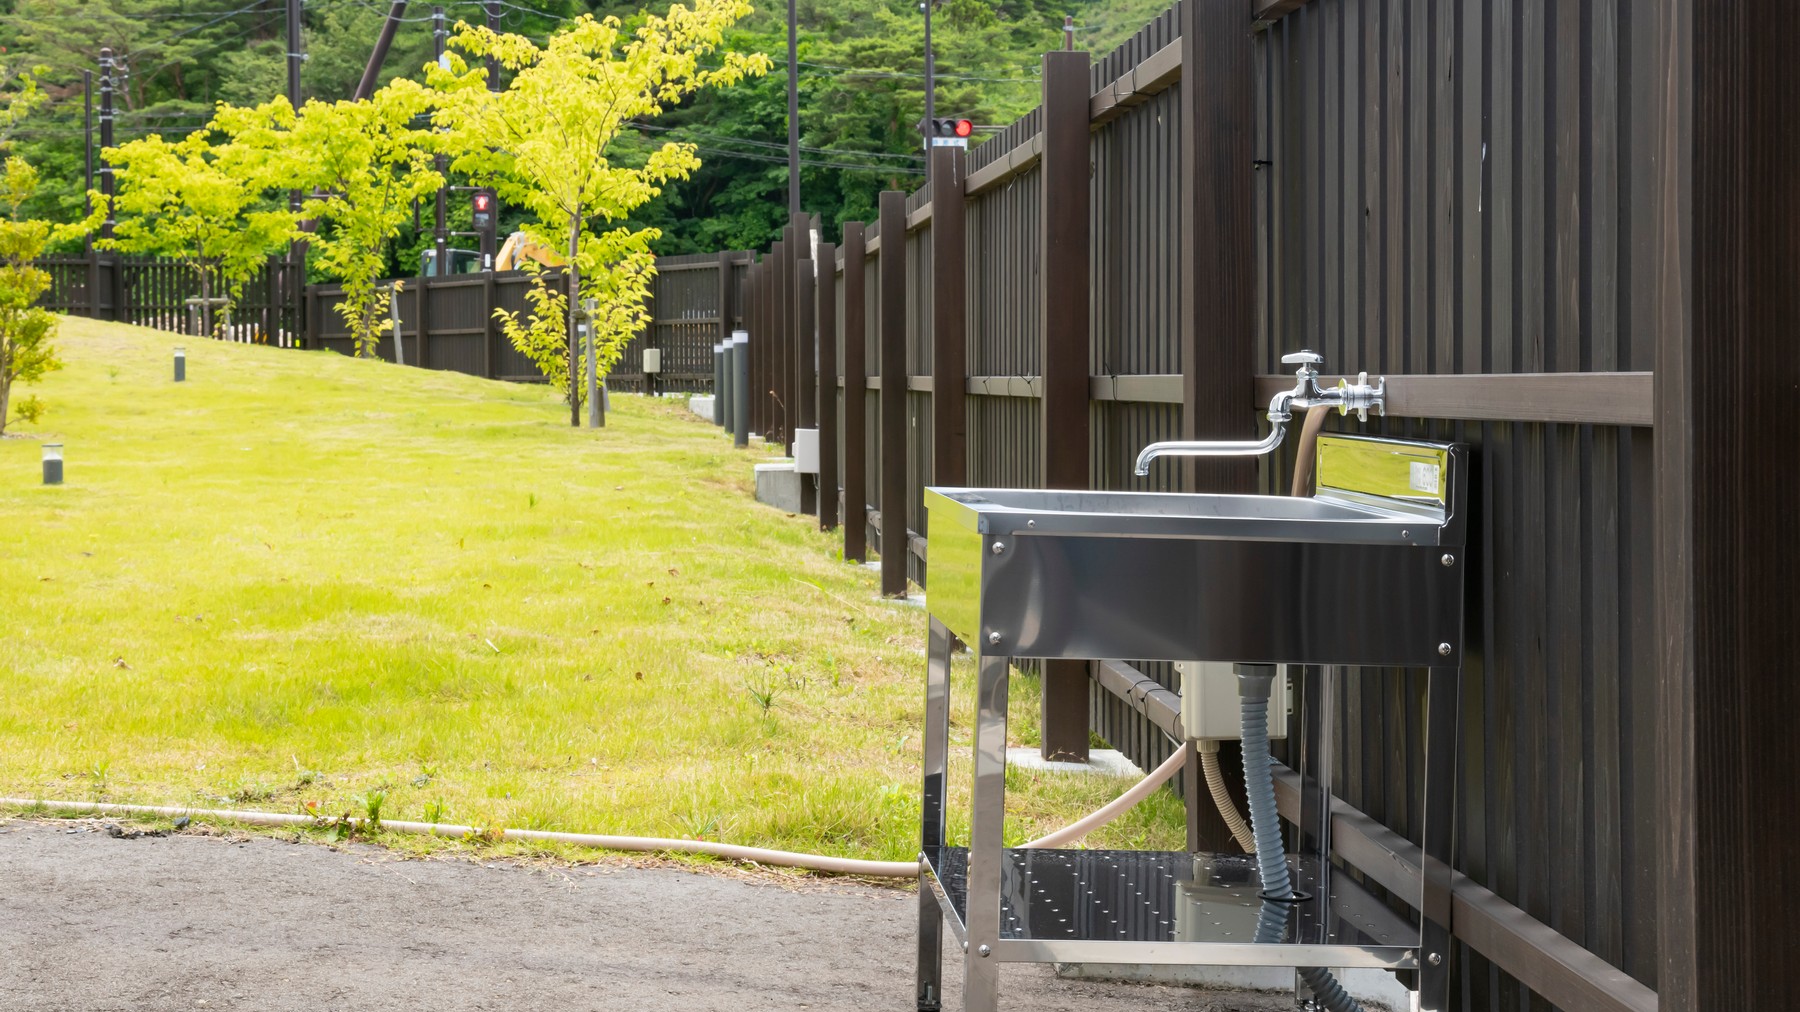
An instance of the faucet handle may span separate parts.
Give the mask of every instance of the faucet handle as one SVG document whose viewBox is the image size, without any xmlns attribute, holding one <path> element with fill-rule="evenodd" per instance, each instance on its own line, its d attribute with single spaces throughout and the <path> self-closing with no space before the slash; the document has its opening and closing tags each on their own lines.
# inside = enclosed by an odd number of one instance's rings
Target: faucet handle
<svg viewBox="0 0 1800 1012">
<path fill-rule="evenodd" d="M 1281 360 L 1284 365 L 1291 365 L 1317 366 L 1323 364 L 1325 358 L 1321 354 L 1308 350 L 1304 350 L 1283 355 Z"/>
</svg>

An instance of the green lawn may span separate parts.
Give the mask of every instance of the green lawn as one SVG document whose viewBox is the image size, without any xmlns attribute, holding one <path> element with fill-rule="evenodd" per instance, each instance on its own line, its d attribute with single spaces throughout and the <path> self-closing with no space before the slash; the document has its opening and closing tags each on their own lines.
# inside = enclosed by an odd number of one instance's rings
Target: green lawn
<svg viewBox="0 0 1800 1012">
<path fill-rule="evenodd" d="M 440 804 L 442 821 L 476 825 L 705 838 L 881 859 L 908 859 L 917 849 L 917 769 L 925 615 L 876 598 L 876 573 L 836 559 L 839 539 L 752 501 L 749 454 L 672 402 L 617 396 L 606 430 L 574 431 L 547 390 L 315 353 L 238 346 L 71 318 L 59 339 L 68 366 L 37 389 L 51 411 L 32 431 L 0 441 L 0 795 L 293 811 L 310 801 L 335 814 L 368 791 L 386 791 L 385 817 L 418 819 Z M 1085 813 L 1123 788 L 1117 780 L 1016 775 L 1008 835 L 1019 839 Z M 1180 804 L 1162 792 L 1092 844 L 1180 846 Z M 1015 678 L 1013 738 L 1035 741 L 1036 685 Z M 67 443 L 67 484 L 39 485 L 39 442 Z M 967 744 L 969 664 L 960 661 L 953 740 Z M 171 347 L 187 345 L 190 382 L 169 381 Z"/>
</svg>

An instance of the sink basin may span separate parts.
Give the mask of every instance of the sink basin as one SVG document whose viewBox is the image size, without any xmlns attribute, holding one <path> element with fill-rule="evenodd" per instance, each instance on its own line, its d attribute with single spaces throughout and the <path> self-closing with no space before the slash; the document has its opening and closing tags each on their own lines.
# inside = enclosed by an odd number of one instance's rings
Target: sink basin
<svg viewBox="0 0 1800 1012">
<path fill-rule="evenodd" d="M 1332 436 L 1319 440 L 1320 493 L 1310 498 L 1234 495 L 949 488 L 925 489 L 930 535 L 930 609 L 953 633 L 977 649 L 1016 657 L 1217 661 L 1412 666 L 1452 665 L 1460 662 L 1465 468 L 1461 446 Z"/>
<path fill-rule="evenodd" d="M 1050 533 L 1112 537 L 1234 538 L 1259 540 L 1437 544 L 1442 524 L 1421 508 L 1393 509 L 1330 499 L 1269 496 L 1002 489 L 926 489 L 933 525 L 944 519 L 987 534 Z"/>
</svg>

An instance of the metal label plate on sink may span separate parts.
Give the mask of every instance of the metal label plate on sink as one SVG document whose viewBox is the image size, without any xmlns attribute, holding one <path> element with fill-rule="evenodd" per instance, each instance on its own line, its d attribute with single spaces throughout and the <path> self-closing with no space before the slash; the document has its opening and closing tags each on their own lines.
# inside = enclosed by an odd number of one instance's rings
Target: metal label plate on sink
<svg viewBox="0 0 1800 1012">
<path fill-rule="evenodd" d="M 1448 447 L 1425 443 L 1346 436 L 1323 435 L 1317 441 L 1317 470 L 1320 495 L 1328 495 L 1332 492 L 1350 493 L 1354 497 L 1370 497 L 1412 504 L 1431 504 L 1442 507 L 1448 504 L 1450 456 Z"/>
</svg>

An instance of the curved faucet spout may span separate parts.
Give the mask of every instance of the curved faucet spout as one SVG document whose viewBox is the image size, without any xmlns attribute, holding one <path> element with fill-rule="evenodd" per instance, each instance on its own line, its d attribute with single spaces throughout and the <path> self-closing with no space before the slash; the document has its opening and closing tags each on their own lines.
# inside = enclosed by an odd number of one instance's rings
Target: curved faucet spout
<svg viewBox="0 0 1800 1012">
<path fill-rule="evenodd" d="M 1150 463 L 1159 456 L 1262 456 L 1276 449 L 1282 442 L 1286 423 L 1290 421 L 1292 409 L 1325 410 L 1335 406 L 1341 414 L 1355 411 L 1365 422 L 1368 408 L 1383 412 L 1385 395 L 1385 380 L 1369 386 L 1366 373 L 1360 374 L 1355 385 L 1341 380 L 1336 388 L 1322 389 L 1318 382 L 1318 367 L 1324 360 L 1317 352 L 1303 351 L 1282 356 L 1283 364 L 1297 365 L 1294 388 L 1276 393 L 1271 399 L 1267 414 L 1271 427 L 1270 434 L 1258 441 L 1162 441 L 1145 446 L 1136 459 L 1134 473 L 1138 476 L 1147 476 Z"/>
<path fill-rule="evenodd" d="M 1140 451 L 1135 463 L 1134 475 L 1147 476 L 1152 461 L 1161 456 L 1260 456 L 1275 450 L 1283 442 L 1285 426 L 1284 421 L 1272 421 L 1271 431 L 1263 439 L 1255 441 L 1165 441 L 1149 444 Z"/>
</svg>

